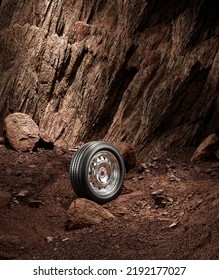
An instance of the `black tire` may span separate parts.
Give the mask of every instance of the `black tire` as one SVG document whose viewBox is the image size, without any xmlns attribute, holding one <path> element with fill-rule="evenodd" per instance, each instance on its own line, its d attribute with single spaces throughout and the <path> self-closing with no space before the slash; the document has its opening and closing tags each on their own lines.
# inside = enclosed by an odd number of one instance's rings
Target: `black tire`
<svg viewBox="0 0 219 280">
<path fill-rule="evenodd" d="M 70 176 L 71 182 L 73 189 L 77 196 L 87 198 L 101 204 L 108 202 L 114 199 L 118 196 L 121 191 L 123 184 L 125 176 L 125 167 L 124 162 L 119 152 L 115 147 L 110 144 L 106 142 L 100 141 L 93 141 L 85 144 L 78 149 L 73 156 L 70 166 Z"/>
</svg>

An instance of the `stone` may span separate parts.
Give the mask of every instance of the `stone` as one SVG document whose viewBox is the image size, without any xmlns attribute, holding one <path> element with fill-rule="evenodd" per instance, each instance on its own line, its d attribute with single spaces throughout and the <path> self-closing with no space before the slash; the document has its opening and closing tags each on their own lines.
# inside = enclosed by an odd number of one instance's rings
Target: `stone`
<svg viewBox="0 0 219 280">
<path fill-rule="evenodd" d="M 151 193 L 152 196 L 162 195 L 161 194 L 165 191 L 162 189 L 158 189 L 160 190 L 157 190 Z"/>
<path fill-rule="evenodd" d="M 78 198 L 73 201 L 70 206 L 67 212 L 68 219 L 67 220 L 65 224 L 66 229 L 78 229 L 82 228 L 101 223 L 104 220 L 108 220 L 114 218 L 115 218 L 115 216 L 103 207 L 96 203 L 87 199 L 83 198 Z"/>
<path fill-rule="evenodd" d="M 170 226 L 169 224 L 169 228 L 174 228 L 179 224 L 179 220 L 174 221 Z"/>
<path fill-rule="evenodd" d="M 19 192 L 17 195 L 17 196 L 22 197 L 24 197 L 28 195 L 29 191 L 25 189 L 24 189 L 20 191 Z"/>
<path fill-rule="evenodd" d="M 70 238 L 65 238 L 60 241 L 64 242 L 70 240 L 68 239 Z"/>
<path fill-rule="evenodd" d="M 48 237 L 45 237 L 45 240 L 49 243 L 53 242 L 54 238 L 55 237 L 50 236 L 46 236 Z"/>
<path fill-rule="evenodd" d="M 152 197 L 154 200 L 155 206 L 160 208 L 164 208 L 168 203 L 167 197 L 164 195 L 159 195 L 155 196 L 152 196 Z"/>
<path fill-rule="evenodd" d="M 4 191 L 0 191 L 0 208 L 2 208 L 7 205 L 8 205 L 9 201 L 10 203 L 11 196 L 9 192 Z"/>
<path fill-rule="evenodd" d="M 171 174 L 169 178 L 170 181 L 175 182 L 181 182 L 181 179 L 173 174 Z"/>
<path fill-rule="evenodd" d="M 219 137 L 215 134 L 211 134 L 206 138 L 205 138 L 201 144 L 198 147 L 194 153 L 191 159 L 191 162 L 195 162 L 199 161 L 203 159 L 207 159 L 208 158 L 214 154 L 218 146 L 219 141 Z"/>
<path fill-rule="evenodd" d="M 156 207 L 163 208 L 167 205 L 171 204 L 173 203 L 173 199 L 172 198 L 167 196 L 168 195 L 163 194 L 164 192 L 164 190 L 162 189 L 158 189 L 160 190 L 157 190 L 151 193 L 151 196 L 153 199 Z"/>
<path fill-rule="evenodd" d="M 138 171 L 137 169 L 138 173 L 143 173 L 147 168 L 147 164 L 145 163 L 141 163 L 138 167 Z"/>
<path fill-rule="evenodd" d="M 36 144 L 39 140 L 39 129 L 36 123 L 31 119 L 29 115 L 22 113 L 15 113 L 8 115 L 5 119 L 5 123 L 6 135 L 12 147 L 17 151 L 31 151 L 36 145 Z"/>
<path fill-rule="evenodd" d="M 122 157 L 123 158 L 126 169 L 126 171 L 128 171 L 132 169 L 136 166 L 136 157 L 134 149 L 132 145 L 128 143 L 124 142 L 118 142 L 113 145 L 118 149 L 118 150 Z"/>
</svg>

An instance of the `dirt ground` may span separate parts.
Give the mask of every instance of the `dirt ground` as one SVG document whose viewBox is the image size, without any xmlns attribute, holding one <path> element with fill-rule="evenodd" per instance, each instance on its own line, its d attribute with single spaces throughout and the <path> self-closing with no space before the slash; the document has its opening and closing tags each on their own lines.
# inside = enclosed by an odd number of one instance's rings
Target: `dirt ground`
<svg viewBox="0 0 219 280">
<path fill-rule="evenodd" d="M 214 159 L 194 164 L 189 162 L 194 149 L 186 149 L 167 152 L 162 156 L 151 158 L 144 162 L 138 164 L 137 168 L 127 173 L 122 193 L 118 198 L 104 205 L 116 218 L 91 227 L 75 230 L 65 230 L 66 212 L 70 204 L 75 197 L 70 183 L 68 171 L 72 153 L 63 151 L 59 149 L 47 150 L 42 149 L 29 153 L 20 153 L 0 145 L 0 190 L 8 191 L 11 195 L 10 204 L 0 209 L 0 259 L 155 259 L 219 259 L 219 161 Z"/>
</svg>

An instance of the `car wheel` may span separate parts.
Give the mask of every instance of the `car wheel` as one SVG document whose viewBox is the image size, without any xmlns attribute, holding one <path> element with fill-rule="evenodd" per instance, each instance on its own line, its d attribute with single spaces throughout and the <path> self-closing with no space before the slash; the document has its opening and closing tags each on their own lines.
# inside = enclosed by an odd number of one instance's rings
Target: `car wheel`
<svg viewBox="0 0 219 280">
<path fill-rule="evenodd" d="M 105 203 L 112 200 L 118 196 L 122 188 L 125 176 L 125 167 L 124 162 L 118 150 L 114 146 L 109 143 L 100 141 L 93 141 L 85 144 L 78 149 L 73 156 L 70 166 L 70 177 L 72 186 L 75 193 L 80 197 L 84 197 L 92 200 L 98 203 Z"/>
</svg>

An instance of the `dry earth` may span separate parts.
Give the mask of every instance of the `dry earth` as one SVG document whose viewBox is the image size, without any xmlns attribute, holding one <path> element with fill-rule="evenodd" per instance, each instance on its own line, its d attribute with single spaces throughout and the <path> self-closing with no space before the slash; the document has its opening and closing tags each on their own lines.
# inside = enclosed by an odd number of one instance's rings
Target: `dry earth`
<svg viewBox="0 0 219 280">
<path fill-rule="evenodd" d="M 6 191 L 11 194 L 11 199 L 8 205 L 2 208 L 0 212 L 0 259 L 219 259 L 219 162 L 215 159 L 194 164 L 189 161 L 194 150 L 188 149 L 167 152 L 162 156 L 149 159 L 135 169 L 128 172 L 121 195 L 116 199 L 103 206 L 117 217 L 100 224 L 77 230 L 65 230 L 66 211 L 75 196 L 71 187 L 68 172 L 72 154 L 58 149 L 48 150 L 40 149 L 34 152 L 28 153 L 16 152 L 1 145 L 0 150 L 0 190 Z"/>
</svg>

